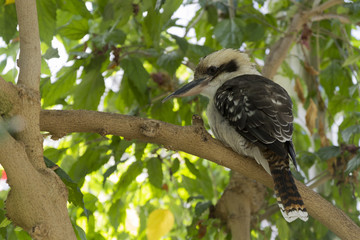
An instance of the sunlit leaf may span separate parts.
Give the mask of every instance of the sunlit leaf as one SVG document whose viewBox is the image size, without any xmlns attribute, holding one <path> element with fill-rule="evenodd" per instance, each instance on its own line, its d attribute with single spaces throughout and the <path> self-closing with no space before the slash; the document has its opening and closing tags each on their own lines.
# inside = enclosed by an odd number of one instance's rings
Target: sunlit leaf
<svg viewBox="0 0 360 240">
<path fill-rule="evenodd" d="M 11 4 L 15 3 L 15 0 L 5 0 L 4 6 L 5 5 Z"/>
</svg>

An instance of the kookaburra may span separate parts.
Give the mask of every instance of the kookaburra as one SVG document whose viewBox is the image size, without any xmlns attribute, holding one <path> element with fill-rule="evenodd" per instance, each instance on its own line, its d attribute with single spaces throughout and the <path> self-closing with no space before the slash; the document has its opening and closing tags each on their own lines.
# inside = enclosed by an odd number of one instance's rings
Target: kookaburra
<svg viewBox="0 0 360 240">
<path fill-rule="evenodd" d="M 212 131 L 215 137 L 238 153 L 255 159 L 272 177 L 275 185 L 274 189 L 280 209 L 285 219 L 290 223 L 298 218 L 306 222 L 309 216 L 296 186 L 289 167 L 290 158 L 296 167 L 296 156 L 292 140 L 293 124 L 292 101 L 285 89 L 272 81 L 262 76 L 257 70 L 246 54 L 234 49 L 224 49 L 213 53 L 203 58 L 195 69 L 194 80 L 174 92 L 163 100 L 163 102 L 171 98 L 189 96 L 200 94 L 208 97 L 209 101 L 206 114 Z"/>
</svg>

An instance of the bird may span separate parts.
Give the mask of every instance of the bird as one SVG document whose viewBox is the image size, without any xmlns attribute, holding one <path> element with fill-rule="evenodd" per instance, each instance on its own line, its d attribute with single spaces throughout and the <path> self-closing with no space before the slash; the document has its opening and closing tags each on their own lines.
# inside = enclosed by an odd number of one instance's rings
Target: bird
<svg viewBox="0 0 360 240">
<path fill-rule="evenodd" d="M 292 100 L 286 90 L 278 84 L 260 74 L 256 68 L 256 64 L 252 62 L 247 54 L 235 49 L 222 49 L 203 57 L 195 68 L 194 80 L 181 87 L 163 99 L 162 103 L 172 98 L 190 96 L 201 94 L 209 99 L 206 113 L 211 130 L 216 138 L 236 152 L 254 159 L 272 176 L 274 183 L 274 190 L 281 213 L 287 222 L 291 222 L 297 219 L 308 221 L 308 214 L 302 198 L 299 193 L 290 170 L 290 160 L 297 169 L 295 148 L 292 141 L 293 125 Z"/>
</svg>

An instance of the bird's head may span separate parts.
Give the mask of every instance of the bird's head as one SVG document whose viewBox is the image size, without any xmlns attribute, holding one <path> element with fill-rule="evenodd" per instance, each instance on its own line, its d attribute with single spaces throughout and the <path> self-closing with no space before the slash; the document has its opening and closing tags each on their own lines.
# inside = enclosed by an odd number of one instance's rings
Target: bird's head
<svg viewBox="0 0 360 240">
<path fill-rule="evenodd" d="M 250 60 L 247 54 L 246 54 L 234 49 L 224 49 L 213 53 L 201 59 L 195 70 L 194 80 L 174 92 L 165 98 L 162 102 L 175 97 L 194 96 L 193 95 L 201 94 L 211 99 L 215 94 L 217 89 L 225 82 L 237 76 L 248 74 L 255 74 L 259 75 L 259 74 L 254 65 Z"/>
</svg>

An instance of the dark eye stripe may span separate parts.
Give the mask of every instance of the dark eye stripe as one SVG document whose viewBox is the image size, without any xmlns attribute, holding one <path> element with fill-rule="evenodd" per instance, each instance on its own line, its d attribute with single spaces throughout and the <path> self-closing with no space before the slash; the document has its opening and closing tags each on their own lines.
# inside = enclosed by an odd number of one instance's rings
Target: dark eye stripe
<svg viewBox="0 0 360 240">
<path fill-rule="evenodd" d="M 231 61 L 227 63 L 227 64 L 222 67 L 222 71 L 227 72 L 234 72 L 238 70 L 238 67 L 235 60 L 231 60 Z"/>
</svg>

